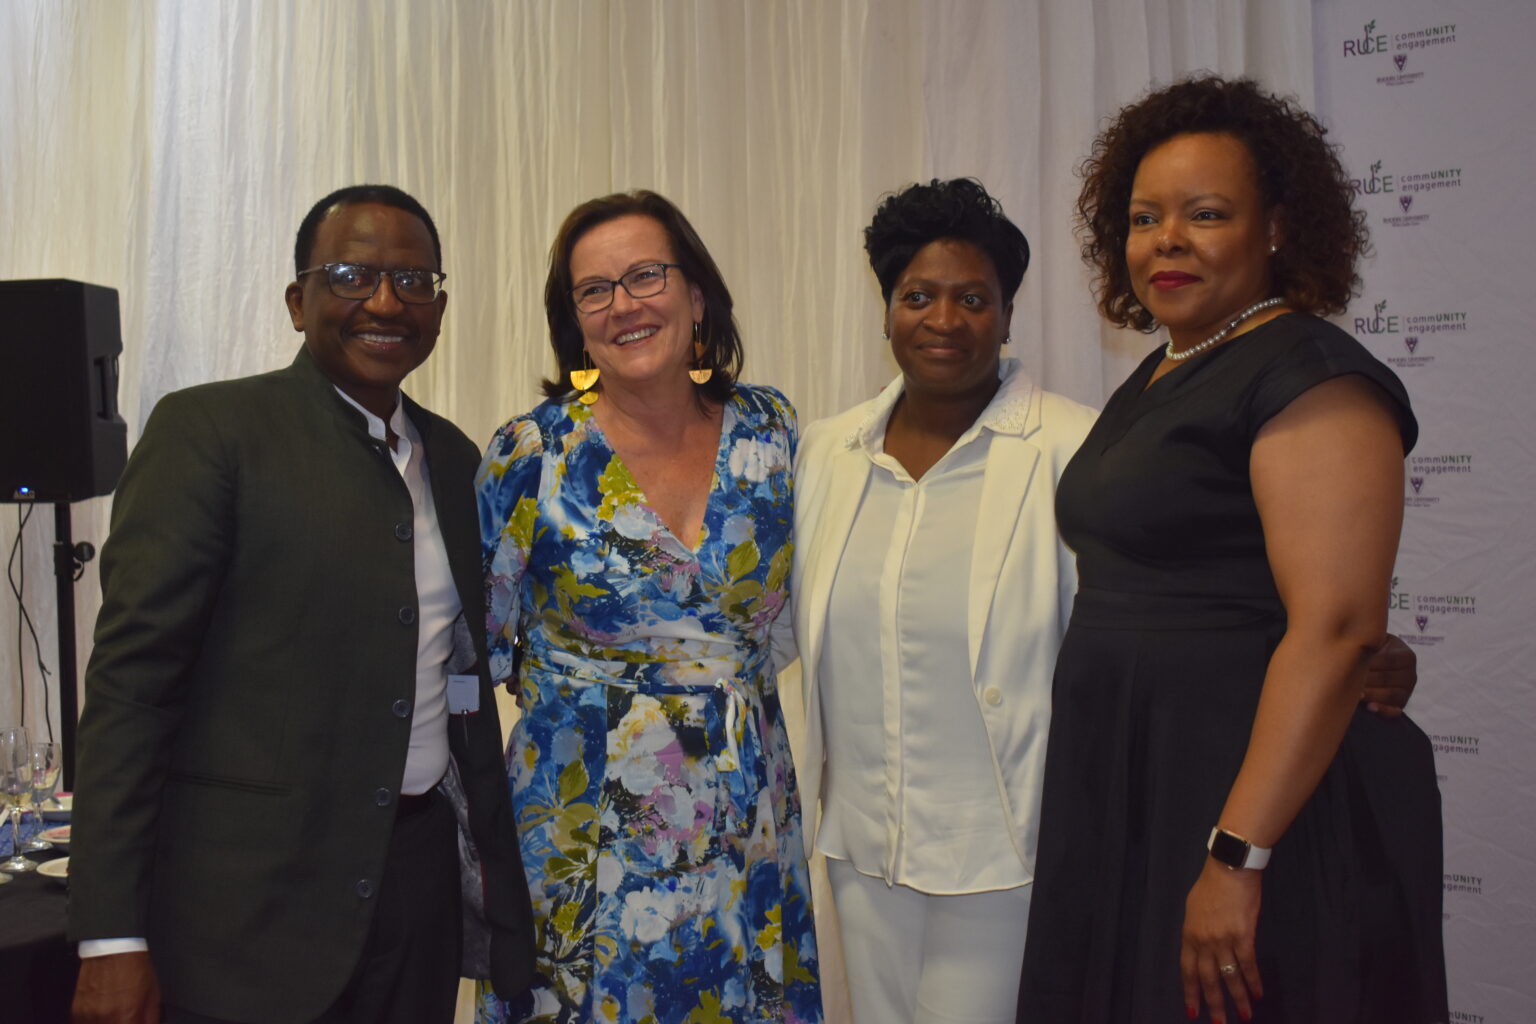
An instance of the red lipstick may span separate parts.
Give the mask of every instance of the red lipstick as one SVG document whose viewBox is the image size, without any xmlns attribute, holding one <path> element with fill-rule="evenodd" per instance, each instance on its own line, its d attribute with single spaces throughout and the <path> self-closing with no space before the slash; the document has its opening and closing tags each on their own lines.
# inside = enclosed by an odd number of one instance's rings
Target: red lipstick
<svg viewBox="0 0 1536 1024">
<path fill-rule="evenodd" d="M 1161 290 L 1171 290 L 1198 282 L 1200 278 L 1186 273 L 1170 271 L 1163 271 L 1152 275 L 1150 279 L 1152 286 Z"/>
</svg>

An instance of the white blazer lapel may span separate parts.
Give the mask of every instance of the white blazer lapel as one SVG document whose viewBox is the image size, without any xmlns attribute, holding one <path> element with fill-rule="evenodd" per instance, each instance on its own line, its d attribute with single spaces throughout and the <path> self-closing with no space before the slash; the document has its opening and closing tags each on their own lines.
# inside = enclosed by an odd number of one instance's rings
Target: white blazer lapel
<svg viewBox="0 0 1536 1024">
<path fill-rule="evenodd" d="M 801 646 L 802 670 L 806 678 L 814 677 L 825 633 L 826 617 L 834 575 L 845 547 L 870 469 L 869 459 L 861 452 L 839 446 L 826 468 L 826 485 L 818 489 L 820 502 L 807 516 L 812 525 L 810 545 L 796 552 L 796 557 L 808 556 L 803 586 L 794 600 L 806 602 L 805 633 Z"/>
<path fill-rule="evenodd" d="M 967 611 L 969 660 L 972 680 L 976 679 L 982 646 L 1003 565 L 1016 538 L 1018 520 L 1040 459 L 1040 450 L 1015 434 L 996 434 L 991 438 L 974 536 Z"/>
</svg>

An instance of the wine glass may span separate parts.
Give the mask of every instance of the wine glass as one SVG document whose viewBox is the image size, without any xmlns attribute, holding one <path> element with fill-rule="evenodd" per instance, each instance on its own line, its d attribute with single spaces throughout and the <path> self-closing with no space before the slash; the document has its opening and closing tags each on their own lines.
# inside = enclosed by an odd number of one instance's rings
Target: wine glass
<svg viewBox="0 0 1536 1024">
<path fill-rule="evenodd" d="M 64 805 L 58 797 L 57 792 L 61 778 L 62 758 L 62 744 L 50 742 L 48 743 L 34 743 L 33 748 L 34 786 L 33 799 L 35 808 L 40 812 L 64 810 Z M 38 772 L 40 751 L 43 751 L 44 765 L 40 783 Z"/>
<path fill-rule="evenodd" d="M 0 788 L 9 807 L 13 844 L 13 853 L 10 859 L 0 864 L 0 871 L 20 873 L 34 870 L 36 865 L 22 855 L 20 839 L 20 820 L 22 807 L 31 791 L 31 752 L 26 729 L 18 727 L 0 729 Z"/>
<path fill-rule="evenodd" d="M 59 782 L 62 760 L 62 747 L 59 743 L 37 742 L 30 747 L 30 796 L 32 808 L 41 817 L 45 804 L 52 799 Z M 22 850 L 28 852 L 39 852 L 53 849 L 55 845 L 39 836 L 34 837 L 22 846 Z"/>
</svg>

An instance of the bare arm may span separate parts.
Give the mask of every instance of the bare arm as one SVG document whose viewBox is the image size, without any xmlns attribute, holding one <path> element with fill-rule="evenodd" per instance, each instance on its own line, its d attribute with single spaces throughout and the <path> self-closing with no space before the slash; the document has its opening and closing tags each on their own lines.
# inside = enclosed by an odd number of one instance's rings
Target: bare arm
<svg viewBox="0 0 1536 1024">
<path fill-rule="evenodd" d="M 1251 484 L 1264 529 L 1268 557 L 1288 618 L 1287 630 L 1269 663 L 1245 758 L 1220 816 L 1219 825 L 1261 847 L 1273 846 L 1311 795 L 1337 751 L 1365 683 L 1367 661 L 1385 639 L 1388 583 L 1402 523 L 1402 444 L 1397 425 L 1382 394 L 1363 377 L 1347 376 L 1327 381 L 1301 395 L 1259 430 L 1251 455 Z M 1219 967 L 1237 963 L 1239 972 L 1224 977 L 1240 1014 L 1250 1012 L 1249 996 L 1263 993 L 1253 954 L 1261 882 L 1257 870 L 1231 870 L 1209 858 L 1187 900 L 1181 961 L 1187 1006 L 1198 1007 L 1199 995 L 1211 1006 L 1213 1021 L 1225 1021 Z"/>
</svg>

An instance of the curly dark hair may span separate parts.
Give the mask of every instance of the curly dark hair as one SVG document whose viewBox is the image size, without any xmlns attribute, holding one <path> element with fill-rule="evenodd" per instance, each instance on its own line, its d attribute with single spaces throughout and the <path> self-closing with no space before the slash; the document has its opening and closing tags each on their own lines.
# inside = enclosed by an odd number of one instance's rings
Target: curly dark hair
<svg viewBox="0 0 1536 1024">
<path fill-rule="evenodd" d="M 562 224 L 551 247 L 545 291 L 546 315 L 558 368 L 554 379 L 541 382 L 544 395 L 554 398 L 572 393 L 568 372 L 584 368 L 584 341 L 571 292 L 573 285 L 569 264 L 575 245 L 588 231 L 604 223 L 633 214 L 655 219 L 664 229 L 683 280 L 669 281 L 668 287 L 699 286 L 704 299 L 705 311 L 699 327 L 699 339 L 704 349 L 700 365 L 715 371 L 709 381 L 698 388 L 702 396 L 721 403 L 731 396 L 744 359 L 739 329 L 733 315 L 733 300 L 718 267 L 689 221 L 671 201 L 650 190 L 637 190 L 594 198 L 574 208 Z"/>
<path fill-rule="evenodd" d="M 1361 284 L 1356 263 L 1371 250 L 1364 212 L 1353 208 L 1353 189 L 1334 145 L 1327 142 L 1324 125 L 1292 100 L 1266 93 L 1254 81 L 1203 74 L 1184 79 L 1123 108 L 1100 134 L 1079 171 L 1084 181 L 1077 205 L 1082 257 L 1096 272 L 1095 291 L 1101 313 L 1112 323 L 1150 333 L 1158 325 L 1133 292 L 1125 256 L 1132 184 L 1140 162 L 1149 151 L 1174 136 L 1192 133 L 1226 133 L 1242 141 L 1254 159 L 1260 194 L 1267 207 L 1281 206 L 1285 242 L 1270 263 L 1275 294 L 1281 295 L 1292 308 L 1322 315 L 1342 312 Z"/>
<path fill-rule="evenodd" d="M 961 178 L 912 184 L 883 198 L 864 232 L 865 248 L 887 306 L 898 278 L 920 249 L 937 240 L 946 239 L 969 242 L 988 256 L 998 276 L 1004 302 L 1012 301 L 1027 268 L 1031 251 L 1023 232 L 1006 217 L 999 202 L 974 178 Z"/>
</svg>

